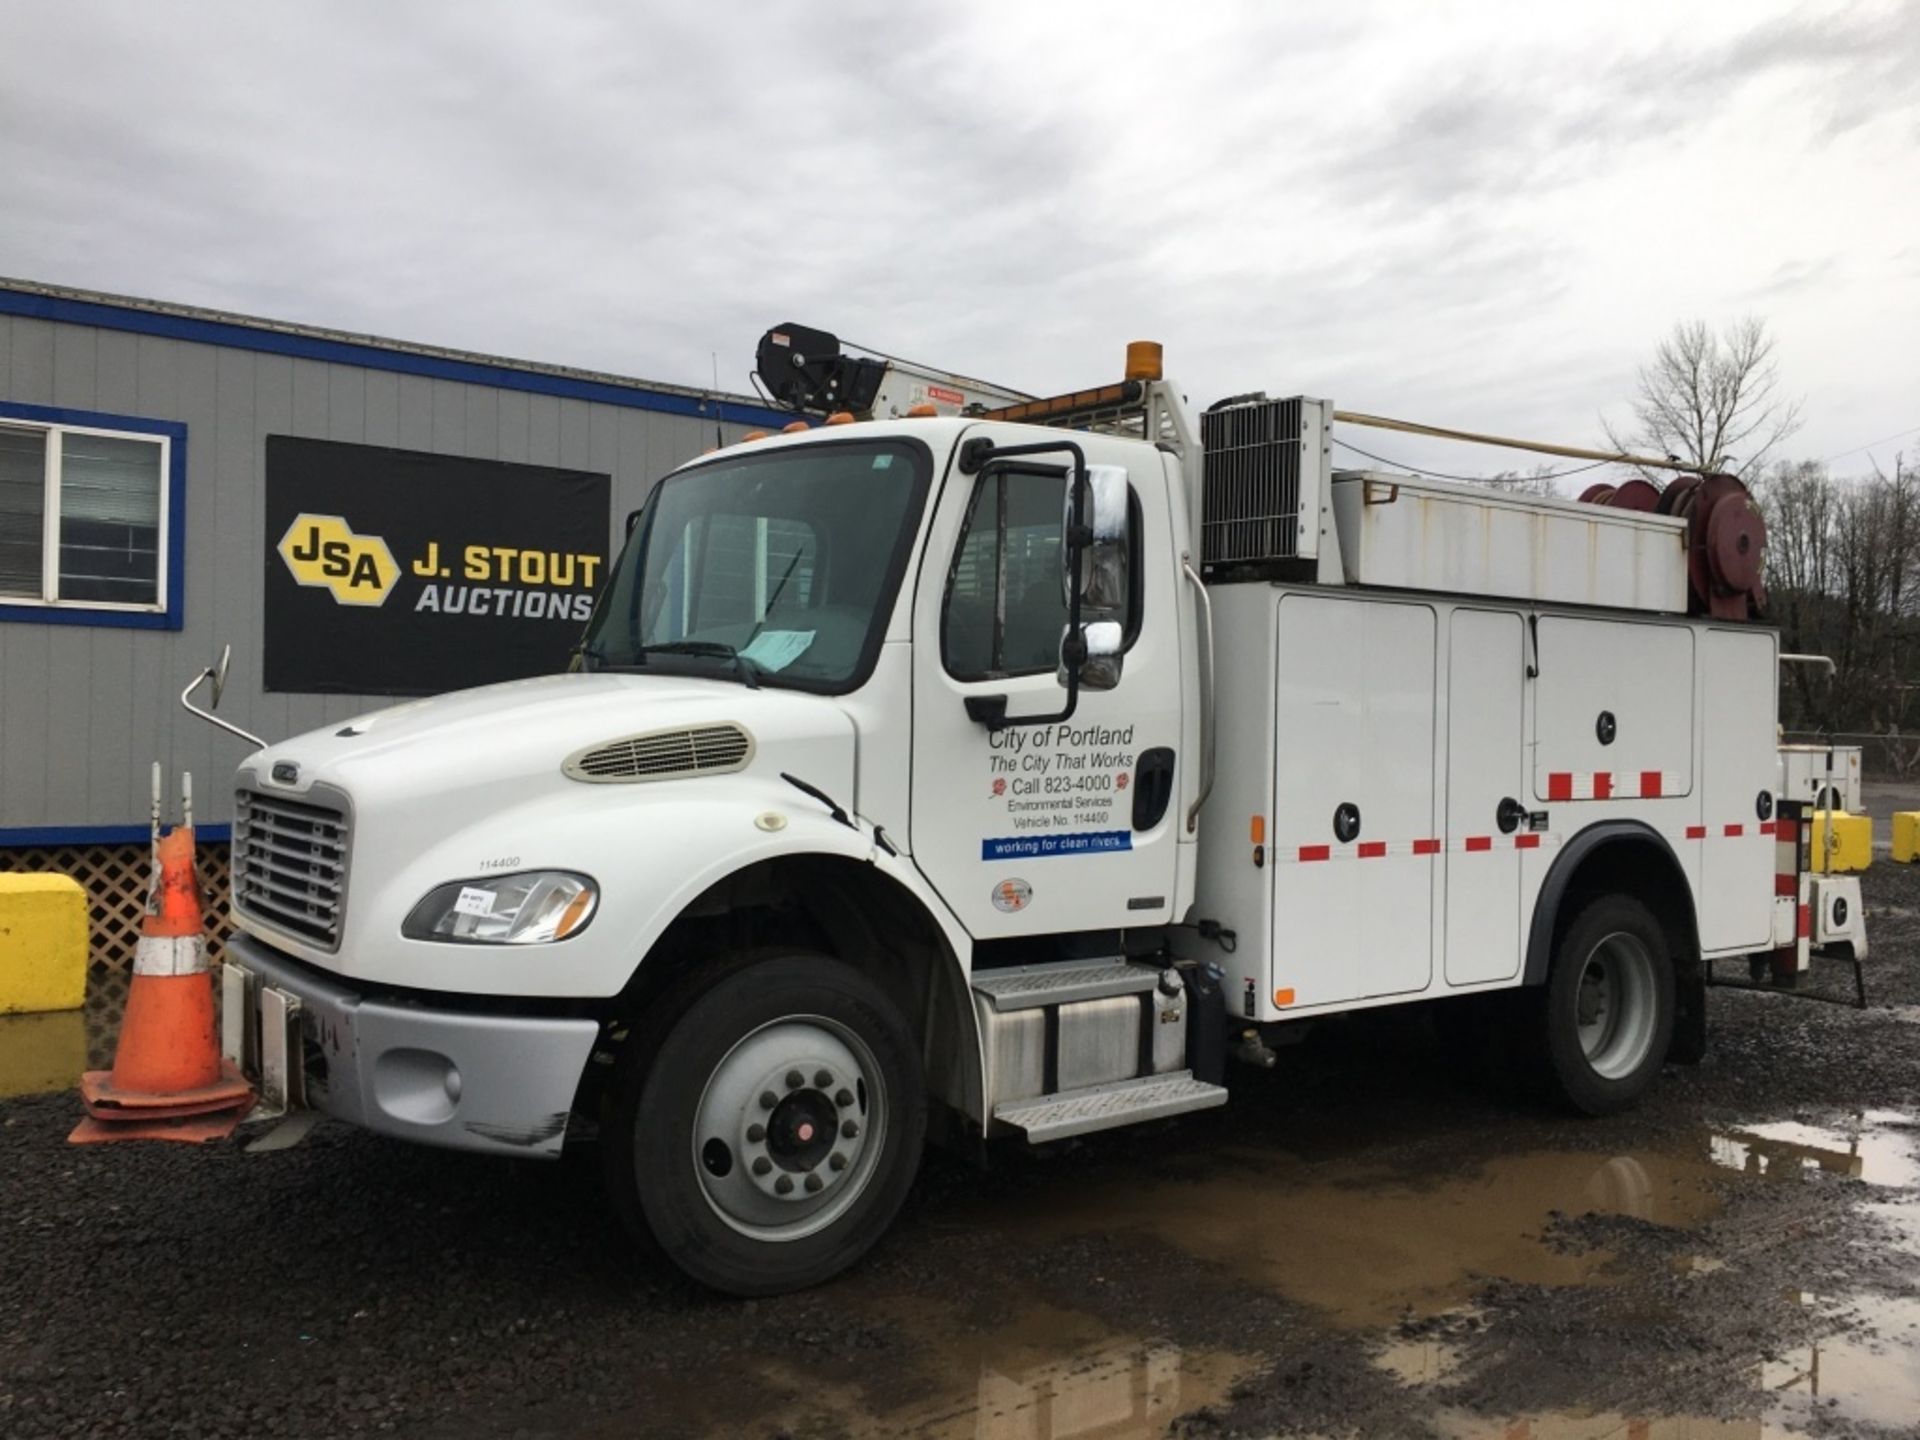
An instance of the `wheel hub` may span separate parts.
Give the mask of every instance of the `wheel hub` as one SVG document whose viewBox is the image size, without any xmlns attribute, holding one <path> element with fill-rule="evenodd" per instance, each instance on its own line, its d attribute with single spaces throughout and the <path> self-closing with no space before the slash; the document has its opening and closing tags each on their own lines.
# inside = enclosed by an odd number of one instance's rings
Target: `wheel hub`
<svg viewBox="0 0 1920 1440">
<path fill-rule="evenodd" d="M 737 1229 L 774 1238 L 808 1233 L 836 1217 L 866 1185 L 877 1149 L 872 1143 L 883 1122 L 867 1076 L 873 1062 L 859 1039 L 829 1020 L 809 1018 L 777 1022 L 743 1039 L 717 1066 L 700 1101 L 694 1141 L 702 1162 L 699 1174 L 710 1204 Z M 726 1164 L 713 1163 L 724 1152 Z"/>
</svg>

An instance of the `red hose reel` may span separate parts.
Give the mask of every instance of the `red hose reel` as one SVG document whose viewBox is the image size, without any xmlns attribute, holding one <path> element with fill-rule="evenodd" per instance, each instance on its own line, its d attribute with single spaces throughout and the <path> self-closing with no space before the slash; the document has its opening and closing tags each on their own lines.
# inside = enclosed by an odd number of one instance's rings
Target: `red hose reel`
<svg viewBox="0 0 1920 1440">
<path fill-rule="evenodd" d="M 1587 487 L 1579 501 L 1636 511 L 1678 516 L 1687 519 L 1687 564 L 1689 583 L 1689 612 L 1729 620 L 1757 619 L 1764 611 L 1767 599 L 1763 576 L 1766 529 L 1764 520 L 1747 487 L 1733 475 L 1718 473 L 1706 475 L 1683 475 L 1661 489 L 1642 479 L 1631 479 L 1618 486 L 1602 483 Z"/>
</svg>

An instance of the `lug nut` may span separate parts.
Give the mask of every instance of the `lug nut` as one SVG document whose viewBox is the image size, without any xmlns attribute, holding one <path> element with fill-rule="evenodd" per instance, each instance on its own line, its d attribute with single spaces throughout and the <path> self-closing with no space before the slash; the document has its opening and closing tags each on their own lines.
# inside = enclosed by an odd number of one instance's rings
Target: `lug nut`
<svg viewBox="0 0 1920 1440">
<path fill-rule="evenodd" d="M 815 1072 L 814 1081 L 814 1087 L 824 1089 L 833 1083 L 833 1076 L 831 1072 L 825 1069 L 821 1069 Z"/>
<path fill-rule="evenodd" d="M 790 1194 L 794 1188 L 792 1178 L 783 1174 L 775 1183 L 775 1188 L 778 1193 L 784 1195 Z"/>
<path fill-rule="evenodd" d="M 772 1110 L 778 1102 L 778 1097 L 771 1091 L 763 1091 L 759 1097 L 761 1107 L 766 1110 Z"/>
<path fill-rule="evenodd" d="M 854 1097 L 850 1090 L 842 1087 L 834 1097 L 837 1107 L 845 1108 L 853 1103 Z"/>
<path fill-rule="evenodd" d="M 764 1176 L 772 1170 L 772 1162 L 767 1156 L 761 1156 L 754 1161 L 752 1166 L 753 1172 L 756 1176 Z"/>
<path fill-rule="evenodd" d="M 810 1193 L 817 1193 L 823 1188 L 824 1182 L 818 1174 L 810 1173 L 804 1179 L 804 1187 Z"/>
<path fill-rule="evenodd" d="M 836 1172 L 844 1170 L 849 1162 L 844 1154 L 836 1152 L 830 1156 L 829 1161 L 830 1168 Z"/>
<path fill-rule="evenodd" d="M 804 1076 L 797 1070 L 790 1070 L 785 1077 L 785 1082 L 788 1089 L 799 1089 L 804 1083 Z"/>
<path fill-rule="evenodd" d="M 856 1121 L 849 1119 L 841 1123 L 841 1137 L 852 1139 L 859 1135 L 859 1126 Z"/>
<path fill-rule="evenodd" d="M 745 1134 L 749 1142 L 760 1143 L 764 1141 L 767 1133 L 765 1127 L 757 1122 L 750 1125 Z"/>
</svg>

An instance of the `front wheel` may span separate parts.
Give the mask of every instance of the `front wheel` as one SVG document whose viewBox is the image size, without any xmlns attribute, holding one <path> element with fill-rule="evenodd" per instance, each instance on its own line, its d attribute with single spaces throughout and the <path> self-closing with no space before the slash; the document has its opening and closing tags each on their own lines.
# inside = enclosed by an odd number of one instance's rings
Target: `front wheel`
<svg viewBox="0 0 1920 1440">
<path fill-rule="evenodd" d="M 1555 954 L 1540 1009 L 1545 1067 L 1552 1087 L 1573 1108 L 1594 1116 L 1616 1112 L 1638 1101 L 1652 1085 L 1670 1048 L 1675 1020 L 1675 979 L 1667 940 L 1659 922 L 1641 902 L 1625 895 L 1597 897 L 1581 910 L 1564 933 Z"/>
<path fill-rule="evenodd" d="M 687 1003 L 650 1056 L 633 1047 L 617 1064 L 605 1147 L 609 1196 L 629 1227 L 649 1235 L 670 1260 L 697 1282 L 736 1296 L 775 1294 L 819 1283 L 856 1262 L 893 1219 L 916 1173 L 926 1126 L 925 1102 L 914 1036 L 890 1001 L 866 977 L 832 957 L 805 952 L 736 958 L 720 964 L 710 985 Z"/>
</svg>

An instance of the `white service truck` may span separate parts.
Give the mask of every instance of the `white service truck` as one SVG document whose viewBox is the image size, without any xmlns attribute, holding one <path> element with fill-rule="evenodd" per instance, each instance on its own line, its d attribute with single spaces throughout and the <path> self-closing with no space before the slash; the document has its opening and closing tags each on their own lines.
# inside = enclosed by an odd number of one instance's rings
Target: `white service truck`
<svg viewBox="0 0 1920 1440">
<path fill-rule="evenodd" d="M 1121 384 L 987 409 L 992 394 L 861 421 L 851 414 L 720 449 L 664 477 L 633 524 L 569 672 L 408 703 L 262 749 L 238 769 L 226 1045 L 274 1097 L 401 1139 L 512 1156 L 557 1156 L 565 1139 L 597 1134 L 613 1206 L 690 1276 L 729 1293 L 771 1293 L 818 1282 L 854 1262 L 890 1223 L 929 1137 L 1049 1141 L 1222 1104 L 1231 1060 L 1256 1063 L 1320 1016 L 1421 1001 L 1507 1029 L 1573 1110 L 1600 1114 L 1634 1102 L 1667 1060 L 1699 1057 L 1709 962 L 1728 959 L 1782 984 L 1807 965 L 1804 811 L 1775 795 L 1776 631 L 1754 621 L 1764 529 L 1743 488 L 1726 477 L 1687 477 L 1668 514 L 1565 502 L 1331 466 L 1326 401 L 1240 396 L 1195 415 L 1140 345 Z"/>
</svg>

